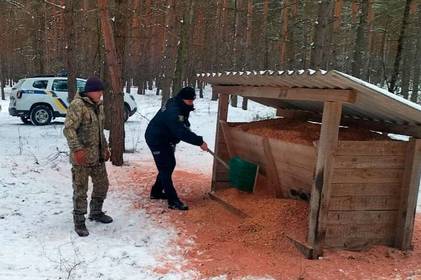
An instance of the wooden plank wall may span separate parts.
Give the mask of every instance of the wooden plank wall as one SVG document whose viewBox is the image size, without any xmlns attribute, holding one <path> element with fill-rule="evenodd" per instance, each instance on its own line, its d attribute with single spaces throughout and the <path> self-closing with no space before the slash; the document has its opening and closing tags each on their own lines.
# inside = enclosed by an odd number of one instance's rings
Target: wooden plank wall
<svg viewBox="0 0 421 280">
<path fill-rule="evenodd" d="M 396 227 L 398 211 L 400 206 L 400 200 L 406 153 L 408 142 L 388 141 L 340 141 L 334 157 L 333 170 L 331 184 L 331 195 L 328 208 L 325 243 L 325 247 L 354 248 L 364 247 L 369 244 L 378 244 L 393 245 L 396 235 Z"/>
<path fill-rule="evenodd" d="M 273 154 L 278 176 L 282 189 L 289 191 L 288 190 L 292 189 L 310 194 L 314 178 L 314 174 L 316 162 L 316 151 L 315 147 L 311 146 L 286 142 L 273 139 L 269 139 L 269 141 Z"/>
<path fill-rule="evenodd" d="M 271 139 L 257 135 L 248 133 L 238 128 L 222 123 L 223 133 L 229 140 L 227 138 L 228 149 L 232 156 L 239 156 L 244 159 L 255 163 L 260 166 L 260 174 L 268 178 L 275 189 L 278 196 L 287 197 L 290 189 L 307 192 L 310 193 L 313 180 L 316 157 L 316 151 L 314 147 L 305 145 L 290 143 L 275 139 Z"/>
</svg>

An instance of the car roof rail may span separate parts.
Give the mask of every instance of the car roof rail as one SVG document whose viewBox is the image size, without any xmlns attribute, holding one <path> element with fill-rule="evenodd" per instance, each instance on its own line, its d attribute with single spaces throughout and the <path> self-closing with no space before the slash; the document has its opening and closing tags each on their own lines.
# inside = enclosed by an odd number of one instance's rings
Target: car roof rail
<svg viewBox="0 0 421 280">
<path fill-rule="evenodd" d="M 55 75 L 49 74 L 38 74 L 40 75 L 35 75 L 27 77 L 25 78 L 42 78 L 55 77 Z"/>
</svg>

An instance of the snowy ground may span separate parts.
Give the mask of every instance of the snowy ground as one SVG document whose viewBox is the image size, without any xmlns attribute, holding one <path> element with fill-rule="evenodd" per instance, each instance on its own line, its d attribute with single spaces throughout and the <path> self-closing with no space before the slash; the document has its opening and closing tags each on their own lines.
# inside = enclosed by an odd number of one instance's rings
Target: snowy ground
<svg viewBox="0 0 421 280">
<path fill-rule="evenodd" d="M 19 118 L 8 116 L 8 96 L 6 101 L 0 101 L 2 109 L 0 113 L 0 230 L 0 280 L 73 279 L 195 279 L 198 275 L 193 271 L 182 271 L 178 269 L 185 261 L 180 249 L 175 246 L 170 246 L 177 237 L 175 228 L 164 227 L 151 219 L 143 209 L 129 209 L 134 194 L 127 190 L 121 191 L 112 179 L 108 198 L 104 206 L 116 221 L 108 226 L 89 222 L 87 225 L 92 235 L 86 238 L 80 238 L 74 233 L 71 214 L 72 206 L 72 193 L 70 169 L 67 146 L 62 131 L 64 119 L 58 119 L 51 125 L 43 127 L 22 124 Z M 136 96 L 140 111 L 126 124 L 126 148 L 132 152 L 125 155 L 126 168 L 137 161 L 151 161 L 152 158 L 145 144 L 143 136 L 147 122 L 159 108 L 160 100 L 151 92 L 144 96 Z M 196 101 L 197 110 L 191 116 L 192 129 L 202 135 L 212 148 L 214 143 L 217 103 L 209 100 L 210 91 L 206 91 L 206 97 Z M 199 172 L 210 173 L 212 160 L 208 154 L 201 152 L 199 148 L 181 144 L 177 148 L 178 167 L 195 170 Z M 229 119 L 245 121 L 273 116 L 275 111 L 251 102 L 251 110 L 231 109 Z M 176 264 L 172 271 L 163 275 L 153 271 L 164 261 L 170 261 Z M 147 199 L 139 196 L 139 200 Z"/>
</svg>

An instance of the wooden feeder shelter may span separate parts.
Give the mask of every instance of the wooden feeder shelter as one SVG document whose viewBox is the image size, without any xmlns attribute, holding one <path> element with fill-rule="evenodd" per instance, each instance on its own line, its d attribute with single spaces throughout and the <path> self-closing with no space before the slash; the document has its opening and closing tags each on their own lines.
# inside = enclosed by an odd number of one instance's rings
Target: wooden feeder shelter
<svg viewBox="0 0 421 280">
<path fill-rule="evenodd" d="M 298 193 L 309 200 L 309 216 L 307 240 L 300 243 L 307 258 L 316 258 L 322 254 L 323 248 L 360 248 L 369 245 L 383 244 L 404 250 L 411 249 L 411 245 L 421 170 L 421 106 L 390 93 L 383 89 L 338 71 L 303 70 L 299 71 L 266 71 L 211 73 L 198 74 L 198 79 L 212 85 L 214 93 L 219 95 L 215 149 L 216 154 L 226 160 L 236 155 L 260 165 L 260 176 L 264 176 L 275 190 L 278 197 L 289 198 Z M 320 138 L 312 145 L 303 145 L 248 133 L 227 122 L 229 99 L 234 94 L 276 109 L 280 118 L 320 123 Z M 344 141 L 338 138 L 340 127 L 357 127 L 385 134 L 390 133 L 409 136 L 409 141 L 391 139 L 371 141 L 358 140 Z M 217 193 L 229 186 L 227 169 L 218 162 L 213 162 L 212 191 Z"/>
</svg>

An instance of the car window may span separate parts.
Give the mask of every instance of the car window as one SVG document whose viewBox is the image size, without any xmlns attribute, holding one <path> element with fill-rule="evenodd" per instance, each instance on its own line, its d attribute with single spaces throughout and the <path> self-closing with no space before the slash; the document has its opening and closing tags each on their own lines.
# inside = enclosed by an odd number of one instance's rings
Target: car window
<svg viewBox="0 0 421 280">
<path fill-rule="evenodd" d="M 32 86 L 35 88 L 42 89 L 46 89 L 48 84 L 48 80 L 38 80 L 34 81 Z"/>
<path fill-rule="evenodd" d="M 20 88 L 25 81 L 25 79 L 21 79 L 11 88 L 14 90 Z"/>
<path fill-rule="evenodd" d="M 61 79 L 59 80 L 55 80 L 53 81 L 52 90 L 55 91 L 59 91 L 66 92 L 68 91 L 67 80 Z"/>
<path fill-rule="evenodd" d="M 86 81 L 87 80 L 77 80 L 77 91 L 79 92 L 83 92 L 85 87 Z"/>
</svg>

